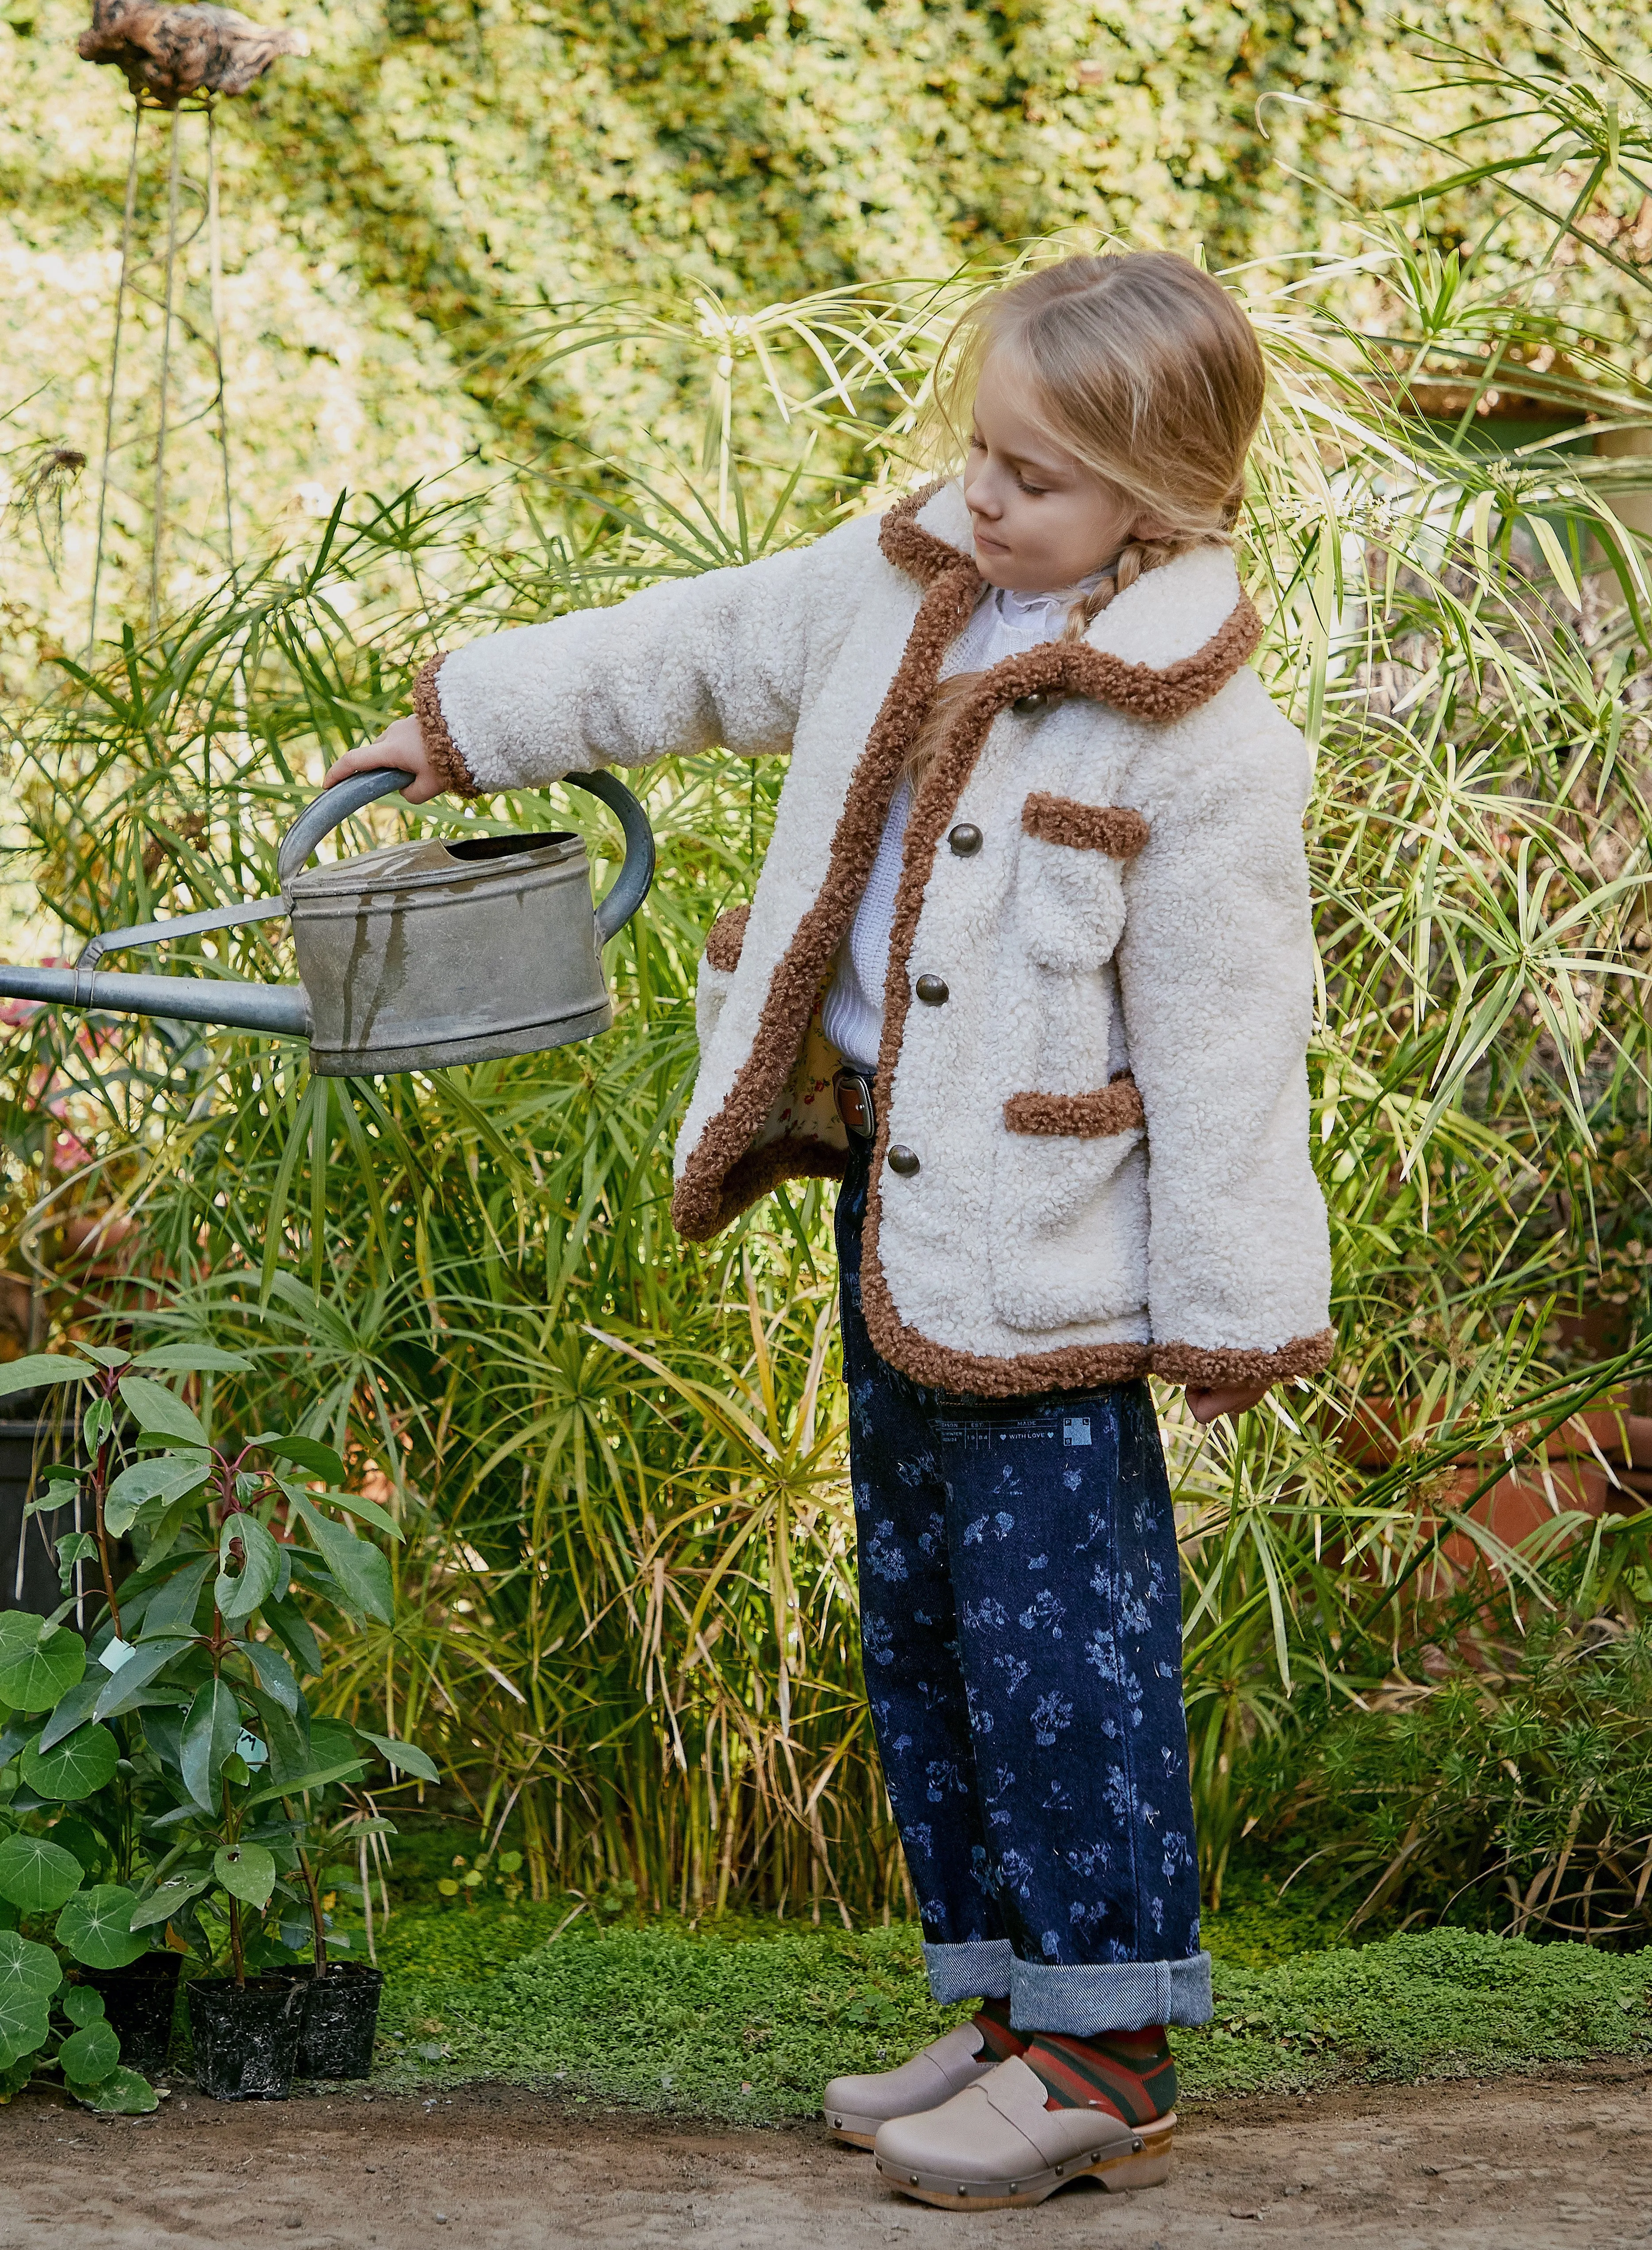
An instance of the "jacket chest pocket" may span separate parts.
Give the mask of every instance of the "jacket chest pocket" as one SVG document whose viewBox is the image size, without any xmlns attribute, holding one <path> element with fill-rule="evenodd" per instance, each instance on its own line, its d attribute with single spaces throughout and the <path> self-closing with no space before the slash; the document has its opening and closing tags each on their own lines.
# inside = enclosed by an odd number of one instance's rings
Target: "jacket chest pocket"
<svg viewBox="0 0 1652 2250">
<path fill-rule="evenodd" d="M 1098 969 L 1112 958 L 1125 924 L 1123 867 L 1147 842 L 1147 825 L 1139 814 L 1127 808 L 1096 806 L 1038 791 L 1026 797 L 1021 818 L 1023 835 L 1017 870 L 1017 919 L 1030 958 L 1041 968 L 1073 974 Z"/>
</svg>

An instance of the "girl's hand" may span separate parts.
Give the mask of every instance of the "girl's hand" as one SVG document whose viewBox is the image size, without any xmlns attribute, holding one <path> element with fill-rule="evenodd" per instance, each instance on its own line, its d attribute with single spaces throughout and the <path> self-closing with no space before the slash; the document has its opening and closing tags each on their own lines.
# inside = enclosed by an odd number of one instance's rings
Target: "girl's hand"
<svg viewBox="0 0 1652 2250">
<path fill-rule="evenodd" d="M 1186 1388 L 1187 1403 L 1196 1420 L 1202 1425 L 1209 1425 L 1224 1414 L 1235 1418 L 1259 1404 L 1272 1386 L 1265 1383 L 1255 1385 L 1221 1388 Z"/>
<path fill-rule="evenodd" d="M 394 721 L 377 741 L 342 755 L 326 773 L 324 786 L 330 787 L 357 772 L 386 768 L 400 769 L 414 776 L 404 795 L 410 804 L 424 804 L 441 793 L 446 784 L 428 756 L 418 719 L 411 714 Z"/>
</svg>

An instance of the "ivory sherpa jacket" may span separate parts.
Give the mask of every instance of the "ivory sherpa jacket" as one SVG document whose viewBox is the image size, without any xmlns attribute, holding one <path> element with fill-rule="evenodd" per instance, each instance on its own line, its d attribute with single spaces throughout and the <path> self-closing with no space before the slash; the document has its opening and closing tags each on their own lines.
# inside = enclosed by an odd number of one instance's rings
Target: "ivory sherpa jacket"
<svg viewBox="0 0 1652 2250">
<path fill-rule="evenodd" d="M 1310 773 L 1306 747 L 1247 666 L 1260 629 L 1228 552 L 1194 551 L 1144 576 L 1104 610 L 1082 642 L 1056 642 L 997 663 L 959 702 L 909 818 L 890 951 L 863 1274 L 864 1308 L 879 1352 L 922 1383 L 1000 1396 L 1160 1375 L 1215 1385 L 1315 1372 L 1329 1360 L 1326 1214 L 1310 1164 L 1306 1071 L 1314 977 L 1302 818 Z M 452 787 L 469 795 L 708 748 L 791 754 L 770 850 L 751 906 L 718 921 L 701 973 L 699 1076 L 678 1145 L 674 1218 L 685 1236 L 705 1239 L 785 1178 L 841 1174 L 847 1145 L 834 1109 L 819 1001 L 869 873 L 892 795 L 950 644 L 981 595 L 961 489 L 949 482 L 796 550 L 470 645 L 427 666 L 416 696 L 425 739 Z"/>
</svg>

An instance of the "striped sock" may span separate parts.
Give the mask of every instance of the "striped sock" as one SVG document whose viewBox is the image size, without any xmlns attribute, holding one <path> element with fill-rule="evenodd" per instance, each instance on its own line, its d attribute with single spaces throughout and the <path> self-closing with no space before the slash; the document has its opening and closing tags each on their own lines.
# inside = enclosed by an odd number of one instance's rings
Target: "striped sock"
<svg viewBox="0 0 1652 2250">
<path fill-rule="evenodd" d="M 1164 2026 L 1137 2031 L 1102 2033 L 1087 2038 L 1041 2033 L 1033 2035 L 1023 2058 L 1047 2087 L 1048 2109 L 1090 2107 L 1111 2112 L 1130 2126 L 1141 2126 L 1167 2114 L 1174 2106 L 1177 2094 L 1177 2071 Z"/>
<path fill-rule="evenodd" d="M 1029 2042 L 1010 2027 L 1008 1998 L 982 2000 L 971 2020 L 982 2035 L 983 2043 L 977 2058 L 998 2063 L 1025 2053 Z"/>
</svg>

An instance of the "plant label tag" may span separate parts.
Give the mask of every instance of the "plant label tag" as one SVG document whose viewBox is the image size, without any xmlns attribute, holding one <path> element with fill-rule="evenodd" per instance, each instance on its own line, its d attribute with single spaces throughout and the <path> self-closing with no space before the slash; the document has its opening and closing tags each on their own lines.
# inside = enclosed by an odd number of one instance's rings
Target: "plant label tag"
<svg viewBox="0 0 1652 2250">
<path fill-rule="evenodd" d="M 100 1653 L 100 1660 L 108 1672 L 114 1674 L 137 1652 L 135 1646 L 117 1638 L 113 1639 Z"/>
</svg>

